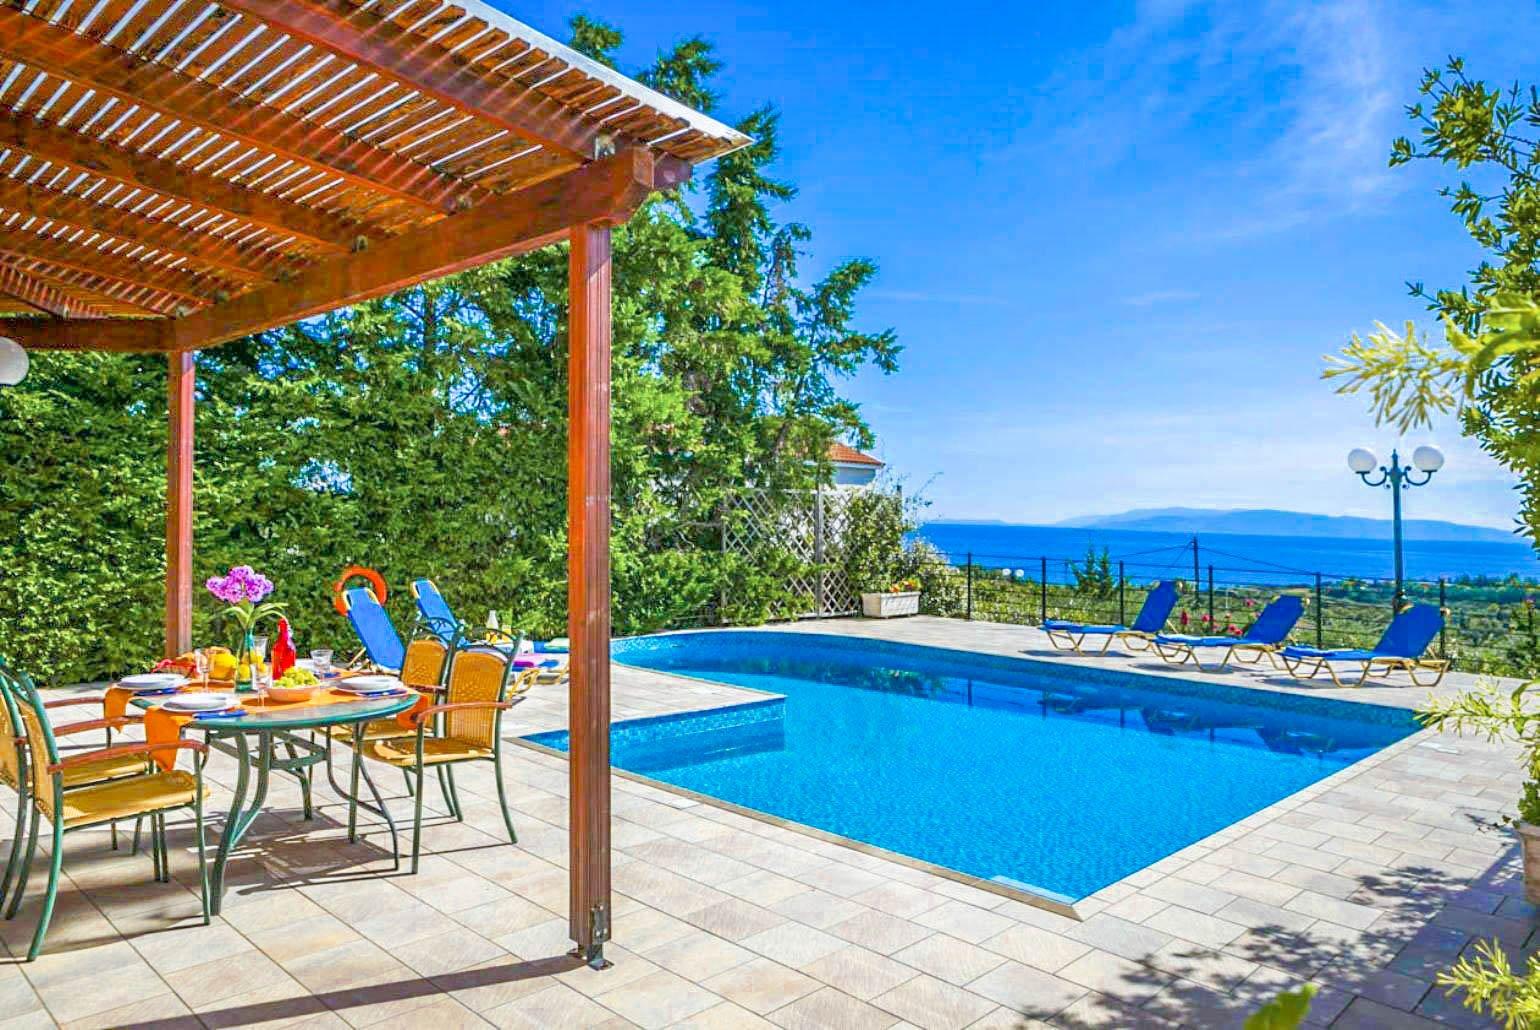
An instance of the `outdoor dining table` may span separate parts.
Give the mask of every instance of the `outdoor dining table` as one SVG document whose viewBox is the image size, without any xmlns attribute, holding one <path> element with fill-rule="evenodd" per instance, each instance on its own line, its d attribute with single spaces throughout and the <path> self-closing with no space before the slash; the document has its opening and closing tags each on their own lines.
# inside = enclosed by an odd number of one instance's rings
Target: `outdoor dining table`
<svg viewBox="0 0 1540 1030">
<path fill-rule="evenodd" d="M 404 694 L 317 704 L 313 702 L 269 702 L 254 694 L 243 700 L 245 715 L 203 716 L 189 719 L 183 729 L 201 732 L 208 746 L 236 759 L 237 775 L 228 815 L 210 874 L 210 903 L 212 915 L 220 913 L 227 860 L 265 804 L 272 772 L 292 774 L 301 785 L 304 818 L 312 818 L 311 788 L 313 767 L 329 760 L 330 737 L 325 732 L 335 726 L 353 726 L 355 748 L 360 744 L 365 725 L 373 720 L 393 717 L 411 708 L 421 695 L 407 689 Z M 386 819 L 394 842 L 395 829 L 380 795 L 365 771 L 364 779 L 375 799 L 375 806 L 363 805 Z M 133 697 L 132 705 L 146 711 L 164 700 L 163 696 Z M 309 736 L 313 730 L 322 733 L 321 743 Z M 350 792 L 356 796 L 358 785 L 356 775 Z"/>
</svg>

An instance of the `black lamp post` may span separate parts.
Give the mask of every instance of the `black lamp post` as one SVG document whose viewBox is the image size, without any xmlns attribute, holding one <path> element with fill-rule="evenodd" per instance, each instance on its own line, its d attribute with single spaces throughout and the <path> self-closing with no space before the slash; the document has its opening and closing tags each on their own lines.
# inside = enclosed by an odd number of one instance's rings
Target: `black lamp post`
<svg viewBox="0 0 1540 1030">
<path fill-rule="evenodd" d="M 1392 494 L 1395 589 L 1392 613 L 1399 613 L 1405 604 L 1401 491 L 1404 487 L 1424 486 L 1444 464 L 1444 456 L 1436 447 L 1424 445 L 1414 449 L 1411 466 L 1402 465 L 1394 448 L 1388 465 L 1379 465 L 1377 457 L 1366 448 L 1354 448 L 1348 455 L 1349 468 L 1371 487 L 1387 486 Z M 1377 467 L 1378 478 L 1371 478 Z M 1422 478 L 1416 478 L 1416 472 L 1422 473 Z"/>
</svg>

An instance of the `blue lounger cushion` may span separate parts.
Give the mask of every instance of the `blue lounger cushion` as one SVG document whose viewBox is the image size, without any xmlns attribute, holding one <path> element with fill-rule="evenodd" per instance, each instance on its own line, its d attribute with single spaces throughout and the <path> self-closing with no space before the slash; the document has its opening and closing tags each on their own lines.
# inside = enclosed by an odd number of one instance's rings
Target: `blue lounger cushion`
<svg viewBox="0 0 1540 1030">
<path fill-rule="evenodd" d="M 1108 635 L 1128 631 L 1128 627 L 1121 625 L 1098 625 L 1084 624 L 1060 620 L 1048 620 L 1041 624 L 1045 630 L 1058 630 L 1075 633 Z"/>
<path fill-rule="evenodd" d="M 1159 634 L 1156 638 L 1156 643 L 1194 647 L 1227 647 L 1237 644 L 1248 644 L 1274 646 L 1283 642 L 1303 614 L 1304 603 L 1301 598 L 1291 595 L 1281 595 L 1265 606 L 1255 621 L 1244 634 L 1237 637 L 1215 636 L 1195 636 Z"/>
<path fill-rule="evenodd" d="M 1437 606 L 1429 604 L 1417 604 L 1406 609 L 1394 617 L 1374 649 L 1324 649 L 1296 646 L 1285 648 L 1282 655 L 1289 658 L 1360 661 L 1390 658 L 1413 660 L 1420 658 L 1443 627 L 1443 614 Z"/>
<path fill-rule="evenodd" d="M 373 664 L 386 669 L 399 670 L 404 659 L 405 647 L 386 610 L 376 598 L 372 591 L 365 587 L 354 587 L 345 591 L 348 619 Z"/>
<path fill-rule="evenodd" d="M 1161 581 L 1147 594 L 1138 616 L 1131 625 L 1084 624 L 1063 620 L 1045 620 L 1042 624 L 1043 630 L 1090 635 L 1107 635 L 1130 632 L 1154 635 L 1163 628 L 1178 600 L 1175 581 Z"/>
</svg>

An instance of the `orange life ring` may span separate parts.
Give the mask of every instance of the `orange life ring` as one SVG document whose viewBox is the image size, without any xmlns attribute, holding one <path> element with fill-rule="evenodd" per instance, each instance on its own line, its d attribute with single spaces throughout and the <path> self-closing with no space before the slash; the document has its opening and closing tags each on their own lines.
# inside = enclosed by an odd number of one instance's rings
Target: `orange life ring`
<svg viewBox="0 0 1540 1030">
<path fill-rule="evenodd" d="M 367 580 L 377 599 L 383 604 L 387 598 L 387 590 L 384 578 L 376 571 L 371 568 L 356 565 L 352 565 L 345 568 L 339 578 L 332 586 L 334 608 L 342 615 L 347 616 L 347 606 L 343 593 L 349 580 L 355 577 L 361 577 Z"/>
</svg>

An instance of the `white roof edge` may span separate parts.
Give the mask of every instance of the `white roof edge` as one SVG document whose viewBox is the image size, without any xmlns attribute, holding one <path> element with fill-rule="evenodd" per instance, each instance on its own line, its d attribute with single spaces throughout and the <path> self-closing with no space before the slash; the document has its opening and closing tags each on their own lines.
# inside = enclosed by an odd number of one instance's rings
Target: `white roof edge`
<svg viewBox="0 0 1540 1030">
<path fill-rule="evenodd" d="M 735 150 L 754 142 L 751 137 L 715 119 L 661 93 L 549 37 L 482 0 L 454 0 L 455 4 L 474 16 L 557 57 L 587 75 L 620 90 L 625 94 L 664 114 L 684 121 L 692 128 L 716 138 L 731 141 Z"/>
</svg>

